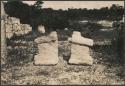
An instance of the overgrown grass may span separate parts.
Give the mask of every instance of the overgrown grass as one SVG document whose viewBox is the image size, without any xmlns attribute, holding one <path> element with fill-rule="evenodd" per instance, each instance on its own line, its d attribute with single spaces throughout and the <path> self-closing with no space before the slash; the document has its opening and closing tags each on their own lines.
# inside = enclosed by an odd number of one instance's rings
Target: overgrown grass
<svg viewBox="0 0 125 86">
<path fill-rule="evenodd" d="M 10 66 L 8 68 L 6 67 L 2 68 L 2 78 L 1 83 L 7 85 L 7 84 L 18 85 L 75 85 L 73 84 L 82 85 L 93 85 L 104 84 L 111 85 L 115 84 L 122 85 L 124 84 L 123 72 L 123 65 L 119 62 L 118 58 L 119 59 L 115 46 L 111 45 L 99 45 L 101 46 L 96 45 L 90 48 L 91 55 L 94 59 L 94 63 L 92 66 L 74 65 L 70 65 L 69 66 L 68 61 L 70 57 L 70 46 L 71 44 L 66 39 L 72 35 L 72 30 L 64 31 L 66 30 L 60 31 L 59 29 L 58 33 L 59 43 L 59 62 L 57 65 L 53 66 L 34 66 L 33 64 L 33 60 L 34 56 L 37 52 L 37 44 L 33 41 L 34 39 L 31 34 L 28 34 L 23 37 L 14 37 L 13 39 L 9 39 L 8 44 L 8 48 L 7 46 L 8 52 L 8 62 Z"/>
</svg>

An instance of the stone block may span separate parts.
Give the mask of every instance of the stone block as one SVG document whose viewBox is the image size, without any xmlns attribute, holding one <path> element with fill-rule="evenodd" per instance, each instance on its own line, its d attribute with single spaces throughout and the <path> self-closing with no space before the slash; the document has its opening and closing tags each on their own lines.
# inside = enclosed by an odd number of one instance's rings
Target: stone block
<svg viewBox="0 0 125 86">
<path fill-rule="evenodd" d="M 10 39 L 13 35 L 13 33 L 11 32 L 7 33 L 6 32 L 6 37 Z"/>
<path fill-rule="evenodd" d="M 76 31 L 74 31 L 72 37 L 73 38 L 69 38 L 69 41 L 77 44 L 85 45 L 89 46 L 93 46 L 94 43 L 92 39 L 86 38 L 81 36 L 80 32 Z"/>
<path fill-rule="evenodd" d="M 57 40 L 58 40 L 57 33 L 56 32 L 52 32 L 47 36 L 42 36 L 35 39 L 35 42 L 39 44 L 42 43 L 46 43 L 53 42 Z"/>
<path fill-rule="evenodd" d="M 41 33 L 45 33 L 45 27 L 43 25 L 39 25 L 41 26 L 38 26 L 38 31 Z"/>
<path fill-rule="evenodd" d="M 72 41 L 71 48 L 71 56 L 69 60 L 69 63 L 72 64 L 79 64 L 88 65 L 92 65 L 93 63 L 93 59 L 90 55 L 89 47 L 87 46 L 93 46 L 93 44 L 94 44 L 92 39 L 82 37 L 80 33 L 81 32 L 75 31 L 74 31 L 72 36 L 73 37 L 68 39 L 71 43 Z"/>
<path fill-rule="evenodd" d="M 53 65 L 57 64 L 59 60 L 58 55 L 58 40 L 54 41 L 47 41 L 43 43 L 44 42 L 40 42 L 44 39 L 42 39 L 43 36 L 40 37 L 42 38 L 36 38 L 38 39 L 34 41 L 36 41 L 37 44 L 38 42 L 38 53 L 39 54 L 35 55 L 34 60 L 34 64 L 37 65 Z M 52 32 L 49 36 L 49 37 L 53 37 L 55 39 L 57 39 L 57 33 L 56 32 Z M 49 40 L 50 39 L 52 38 L 49 38 Z"/>
<path fill-rule="evenodd" d="M 71 56 L 69 60 L 69 63 L 72 64 L 79 64 L 88 65 L 92 65 L 93 63 L 93 58 L 90 56 L 89 47 L 75 44 L 71 44 Z"/>
<path fill-rule="evenodd" d="M 11 22 L 14 24 L 20 24 L 20 20 L 17 18 L 11 17 Z"/>
<path fill-rule="evenodd" d="M 38 49 L 39 50 L 37 55 L 35 55 L 34 60 L 35 61 L 34 64 L 37 65 L 53 65 L 57 64 L 59 59 L 58 56 L 58 44 L 56 43 L 42 43 L 44 44 L 39 44 Z"/>
</svg>

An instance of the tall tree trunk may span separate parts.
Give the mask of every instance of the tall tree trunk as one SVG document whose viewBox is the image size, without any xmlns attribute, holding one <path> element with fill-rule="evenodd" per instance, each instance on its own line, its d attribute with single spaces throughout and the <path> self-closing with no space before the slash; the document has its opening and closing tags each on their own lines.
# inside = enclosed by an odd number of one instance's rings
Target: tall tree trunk
<svg viewBox="0 0 125 86">
<path fill-rule="evenodd" d="M 5 14 L 3 2 L 1 0 L 1 65 L 6 64 L 7 60 L 7 54 L 6 41 L 6 36 L 5 23 L 4 25 L 5 20 L 4 22 L 6 15 Z"/>
</svg>

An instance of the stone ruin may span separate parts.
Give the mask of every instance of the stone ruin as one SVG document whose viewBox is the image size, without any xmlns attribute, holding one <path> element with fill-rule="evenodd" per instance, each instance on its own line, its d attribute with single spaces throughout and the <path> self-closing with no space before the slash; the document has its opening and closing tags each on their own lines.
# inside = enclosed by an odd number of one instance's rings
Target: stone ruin
<svg viewBox="0 0 125 86">
<path fill-rule="evenodd" d="M 5 20 L 6 36 L 6 38 L 10 38 L 15 34 L 18 36 L 24 35 L 32 31 L 32 27 L 30 25 L 26 24 L 21 24 L 19 19 L 14 17 L 7 17 Z"/>
<path fill-rule="evenodd" d="M 54 65 L 58 63 L 59 62 L 58 51 L 58 41 L 57 32 L 53 31 L 54 32 L 51 32 L 49 36 L 41 36 L 35 39 L 35 41 L 38 45 L 38 52 L 36 56 L 35 54 L 34 60 L 34 64 L 37 65 Z M 69 42 L 71 42 L 71 58 L 70 56 L 69 63 L 72 64 L 79 64 L 92 65 L 93 63 L 93 59 L 90 55 L 89 46 L 93 46 L 93 40 L 91 39 L 85 38 L 81 36 L 80 32 L 74 31 L 72 37 L 73 38 L 69 38 Z"/>
<path fill-rule="evenodd" d="M 43 34 L 45 33 L 45 27 L 43 25 L 39 25 L 38 27 L 38 31 Z"/>
<path fill-rule="evenodd" d="M 34 56 L 34 64 L 37 65 L 54 65 L 58 63 L 59 62 L 58 51 L 58 41 L 57 32 L 54 31 L 50 33 L 49 36 L 41 36 L 35 39 L 35 41 L 38 45 L 38 51 L 37 55 Z M 69 63 L 72 64 L 83 64 L 92 65 L 93 63 L 93 59 L 90 55 L 89 48 L 89 46 L 93 46 L 93 40 L 91 39 L 85 38 L 81 36 L 80 32 L 74 31 L 72 37 L 73 38 L 69 38 L 69 42 L 71 42 L 71 56 L 69 60 Z M 32 27 L 31 29 L 30 25 L 26 24 L 21 24 L 19 19 L 18 18 L 10 17 L 8 15 L 4 21 L 5 26 L 6 30 L 6 37 L 9 38 L 10 38 L 15 34 L 19 36 L 24 35 L 30 32 L 31 30 L 32 32 Z M 42 25 L 38 26 L 38 28 L 39 32 L 44 33 L 45 33 L 45 28 Z M 64 29 L 67 30 L 67 29 L 68 28 Z"/>
<path fill-rule="evenodd" d="M 59 62 L 58 53 L 58 41 L 57 32 L 53 31 L 54 32 L 51 32 L 49 36 L 41 36 L 35 39 L 35 41 L 38 45 L 38 52 L 36 56 L 35 54 L 34 60 L 34 64 L 37 65 L 54 65 L 58 63 Z M 74 31 L 71 39 L 70 37 L 68 41 L 71 42 L 71 56 L 69 60 L 69 63 L 72 64 L 83 64 L 92 65 L 93 61 L 93 59 L 90 55 L 89 48 L 89 46 L 93 46 L 93 40 L 91 39 L 85 38 L 81 36 L 80 32 L 76 31 Z M 30 25 L 26 24 L 21 24 L 19 19 L 17 18 L 12 17 L 8 17 L 3 21 L 5 21 L 6 35 L 7 38 L 11 38 L 15 33 L 17 36 L 24 35 L 32 31 L 32 27 L 31 29 Z M 39 27 L 38 25 L 38 29 L 40 33 L 45 33 L 45 29 L 44 26 L 40 25 Z"/>
<path fill-rule="evenodd" d="M 37 65 L 54 65 L 58 63 L 59 62 L 58 51 L 58 40 L 57 33 L 58 32 L 54 31 L 50 33 L 49 36 L 41 36 L 35 39 L 35 41 L 38 45 L 38 52 L 36 56 L 35 54 L 34 60 L 34 64 Z M 80 32 L 76 31 L 74 31 L 72 37 L 73 38 L 69 38 L 69 42 L 71 42 L 71 56 L 69 60 L 69 63 L 72 64 L 83 64 L 92 65 L 93 63 L 93 59 L 90 55 L 89 48 L 89 46 L 93 46 L 93 40 L 91 39 L 85 38 L 81 36 Z M 5 26 L 6 30 L 6 37 L 9 38 L 11 38 L 15 33 L 18 36 L 24 35 L 32 31 L 32 29 L 30 25 L 26 24 L 21 24 L 19 19 L 18 18 L 10 17 L 8 15 L 4 21 Z M 38 27 L 39 32 L 44 33 L 45 33 L 45 29 L 44 26 L 41 25 L 39 26 Z"/>
</svg>

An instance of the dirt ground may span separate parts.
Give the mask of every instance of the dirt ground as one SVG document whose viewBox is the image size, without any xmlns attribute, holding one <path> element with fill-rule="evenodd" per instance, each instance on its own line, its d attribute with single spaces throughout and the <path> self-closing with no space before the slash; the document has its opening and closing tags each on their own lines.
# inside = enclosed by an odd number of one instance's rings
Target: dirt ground
<svg viewBox="0 0 125 86">
<path fill-rule="evenodd" d="M 72 65 L 68 64 L 68 62 L 70 55 L 70 43 L 67 42 L 69 41 L 59 41 L 59 62 L 57 65 L 49 66 L 37 66 L 33 65 L 33 58 L 35 54 L 37 51 L 37 45 L 36 45 L 31 37 L 31 35 L 30 34 L 22 37 L 18 37 L 12 38 L 13 39 L 7 41 L 8 45 L 8 50 L 9 66 L 7 67 L 3 67 L 2 70 L 1 75 L 2 75 L 1 79 L 1 83 L 3 84 L 20 85 L 91 85 L 105 84 L 110 85 L 116 84 L 117 85 L 121 85 L 125 84 L 124 78 L 123 75 L 123 65 L 119 62 L 117 53 L 113 45 L 98 46 L 94 46 L 90 48 L 91 55 L 94 59 L 94 63 L 92 66 L 76 65 Z"/>
</svg>

